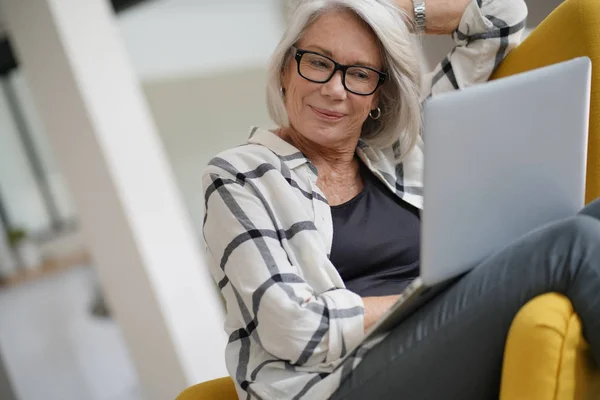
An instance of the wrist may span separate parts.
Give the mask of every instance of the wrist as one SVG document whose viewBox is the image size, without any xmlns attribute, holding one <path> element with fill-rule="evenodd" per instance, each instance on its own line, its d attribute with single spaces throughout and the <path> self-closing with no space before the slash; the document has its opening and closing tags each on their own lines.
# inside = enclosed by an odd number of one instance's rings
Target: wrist
<svg viewBox="0 0 600 400">
<path fill-rule="evenodd" d="M 426 24 L 426 7 L 425 0 L 412 0 L 413 6 L 413 18 L 414 34 L 421 35 L 425 34 L 427 29 Z"/>
<path fill-rule="evenodd" d="M 396 4 L 406 15 L 409 21 L 409 25 L 413 28 L 413 33 L 418 34 L 424 34 L 426 31 L 426 24 L 424 4 L 425 6 L 425 0 L 396 0 Z"/>
</svg>

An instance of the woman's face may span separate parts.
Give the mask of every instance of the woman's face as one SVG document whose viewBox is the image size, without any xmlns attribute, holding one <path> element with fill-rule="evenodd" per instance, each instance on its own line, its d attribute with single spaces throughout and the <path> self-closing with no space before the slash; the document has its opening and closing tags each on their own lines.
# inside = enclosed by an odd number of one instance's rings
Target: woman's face
<svg viewBox="0 0 600 400">
<path fill-rule="evenodd" d="M 377 108 L 378 91 L 368 96 L 357 95 L 346 90 L 343 85 L 343 73 L 339 70 L 327 83 L 315 83 L 307 80 L 298 74 L 298 66 L 295 58 L 291 57 L 282 74 L 282 86 L 285 90 L 285 104 L 292 129 L 305 139 L 322 146 L 335 148 L 349 144 L 355 146 L 363 125 L 370 111 Z M 329 57 L 341 64 L 366 66 L 381 71 L 383 66 L 377 37 L 355 14 L 349 11 L 334 10 L 322 15 L 309 27 L 296 45 L 298 49 L 313 51 Z"/>
</svg>

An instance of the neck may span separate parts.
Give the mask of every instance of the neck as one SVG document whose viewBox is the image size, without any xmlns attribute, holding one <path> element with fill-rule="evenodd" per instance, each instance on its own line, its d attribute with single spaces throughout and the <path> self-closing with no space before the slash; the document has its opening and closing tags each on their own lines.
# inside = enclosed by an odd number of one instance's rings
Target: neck
<svg viewBox="0 0 600 400">
<path fill-rule="evenodd" d="M 286 129 L 281 129 L 276 133 L 282 138 L 302 152 L 313 164 L 319 170 L 319 174 L 324 173 L 346 173 L 350 171 L 357 172 L 358 163 L 354 156 L 359 137 L 349 139 L 345 141 L 328 146 L 324 146 L 311 141 L 307 139 L 292 128 Z"/>
</svg>

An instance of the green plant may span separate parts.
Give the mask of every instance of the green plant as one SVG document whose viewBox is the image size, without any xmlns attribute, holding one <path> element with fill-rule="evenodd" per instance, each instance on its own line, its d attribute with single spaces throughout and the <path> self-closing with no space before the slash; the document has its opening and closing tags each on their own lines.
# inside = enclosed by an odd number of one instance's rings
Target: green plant
<svg viewBox="0 0 600 400">
<path fill-rule="evenodd" d="M 22 241 L 27 237 L 25 230 L 19 228 L 15 228 L 13 229 L 8 229 L 7 234 L 7 238 L 8 242 L 11 247 L 15 247 Z"/>
</svg>

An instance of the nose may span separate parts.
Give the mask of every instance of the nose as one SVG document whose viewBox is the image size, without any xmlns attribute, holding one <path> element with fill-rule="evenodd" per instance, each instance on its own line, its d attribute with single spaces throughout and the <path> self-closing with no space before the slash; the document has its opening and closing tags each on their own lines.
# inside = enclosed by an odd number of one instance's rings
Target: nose
<svg viewBox="0 0 600 400">
<path fill-rule="evenodd" d="M 346 98 L 347 94 L 345 88 L 343 84 L 343 75 L 342 71 L 336 71 L 329 81 L 323 84 L 321 90 L 322 95 L 330 97 L 334 99 L 341 100 Z"/>
</svg>

